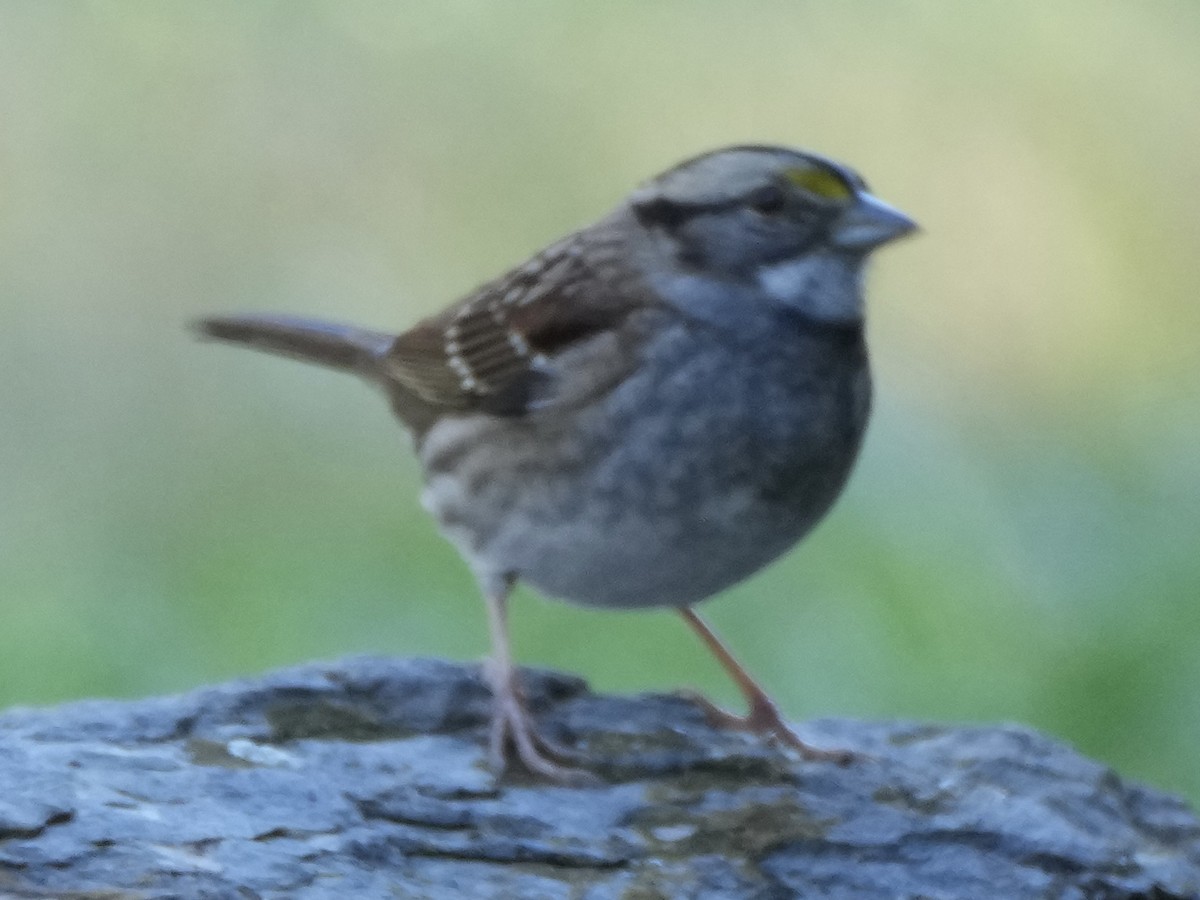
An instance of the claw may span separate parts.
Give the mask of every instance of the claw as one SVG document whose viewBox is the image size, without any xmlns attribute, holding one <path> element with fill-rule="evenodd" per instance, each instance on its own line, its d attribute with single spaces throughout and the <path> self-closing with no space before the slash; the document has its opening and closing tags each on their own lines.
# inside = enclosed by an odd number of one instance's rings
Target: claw
<svg viewBox="0 0 1200 900">
<path fill-rule="evenodd" d="M 529 772 L 560 783 L 577 785 L 598 782 L 597 778 L 591 773 L 572 764 L 581 761 L 579 754 L 544 736 L 539 732 L 518 690 L 510 683 L 509 688 L 494 691 L 494 706 L 489 739 L 489 760 L 493 770 L 499 773 L 504 772 L 512 760 L 511 752 L 515 751 L 515 759 Z"/>
<path fill-rule="evenodd" d="M 748 715 L 740 716 L 723 709 L 701 694 L 684 690 L 680 695 L 700 707 L 711 725 L 717 728 L 755 733 L 762 735 L 796 751 L 807 760 L 834 762 L 839 765 L 847 765 L 860 758 L 854 752 L 846 750 L 830 750 L 818 748 L 801 739 L 782 718 L 773 702 L 764 696 L 754 703 Z"/>
</svg>

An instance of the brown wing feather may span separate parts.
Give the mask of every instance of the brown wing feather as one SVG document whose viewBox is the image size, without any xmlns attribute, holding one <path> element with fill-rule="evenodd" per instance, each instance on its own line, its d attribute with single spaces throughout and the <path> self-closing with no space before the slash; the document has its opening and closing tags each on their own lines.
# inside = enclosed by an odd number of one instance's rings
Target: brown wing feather
<svg viewBox="0 0 1200 900">
<path fill-rule="evenodd" d="M 517 269 L 483 287 L 450 308 L 399 336 L 382 362 L 385 378 L 418 400 L 425 409 L 406 412 L 397 400 L 398 412 L 410 419 L 428 419 L 440 413 L 474 410 L 515 416 L 526 412 L 540 382 L 545 380 L 554 356 L 562 350 L 615 325 L 633 308 L 633 293 L 617 280 L 599 281 L 582 251 L 579 234 L 556 244 Z M 595 238 L 588 252 L 596 252 Z"/>
</svg>

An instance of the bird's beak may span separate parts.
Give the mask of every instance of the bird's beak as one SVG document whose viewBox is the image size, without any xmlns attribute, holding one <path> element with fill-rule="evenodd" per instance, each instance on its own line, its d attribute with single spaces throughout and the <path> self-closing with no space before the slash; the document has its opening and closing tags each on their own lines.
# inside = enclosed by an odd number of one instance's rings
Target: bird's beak
<svg viewBox="0 0 1200 900">
<path fill-rule="evenodd" d="M 915 221 L 895 208 L 866 192 L 862 192 L 834 223 L 832 231 L 832 243 L 841 249 L 867 251 L 914 232 L 918 227 Z"/>
</svg>

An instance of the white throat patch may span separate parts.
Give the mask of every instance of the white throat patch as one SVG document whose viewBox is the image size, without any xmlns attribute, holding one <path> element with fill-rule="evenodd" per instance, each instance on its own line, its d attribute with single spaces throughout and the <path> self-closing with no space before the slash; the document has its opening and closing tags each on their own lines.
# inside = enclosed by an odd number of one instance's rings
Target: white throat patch
<svg viewBox="0 0 1200 900">
<path fill-rule="evenodd" d="M 862 265 L 860 260 L 834 254 L 820 253 L 761 267 L 756 275 L 762 289 L 771 299 L 804 312 L 820 320 L 845 321 L 860 318 L 863 312 L 861 275 Z"/>
</svg>

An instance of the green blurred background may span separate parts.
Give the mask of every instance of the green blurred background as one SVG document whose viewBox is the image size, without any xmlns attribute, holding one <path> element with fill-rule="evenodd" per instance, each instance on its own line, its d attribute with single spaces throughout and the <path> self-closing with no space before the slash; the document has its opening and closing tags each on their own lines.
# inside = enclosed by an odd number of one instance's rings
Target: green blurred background
<svg viewBox="0 0 1200 900">
<path fill-rule="evenodd" d="M 616 203 L 636 182 L 687 155 L 732 142 L 786 142 L 825 152 L 864 171 L 877 192 L 921 221 L 924 235 L 880 254 L 873 275 L 871 336 L 878 384 L 877 413 L 860 466 L 836 512 L 797 552 L 708 607 L 712 619 L 792 714 L 1025 722 L 1066 739 L 1129 774 L 1200 799 L 1200 29 L 1195 2 L 609 2 L 8 2 L 0 3 L 0 706 L 172 691 L 278 665 L 363 651 L 479 658 L 487 638 L 472 580 L 417 504 L 419 474 L 382 400 L 350 378 L 190 340 L 183 323 L 205 312 L 257 309 L 316 314 L 398 330 Z M 513 616 L 520 659 L 582 672 L 601 689 L 634 691 L 692 685 L 733 700 L 722 674 L 672 615 L 577 610 L 522 594 Z"/>
</svg>

